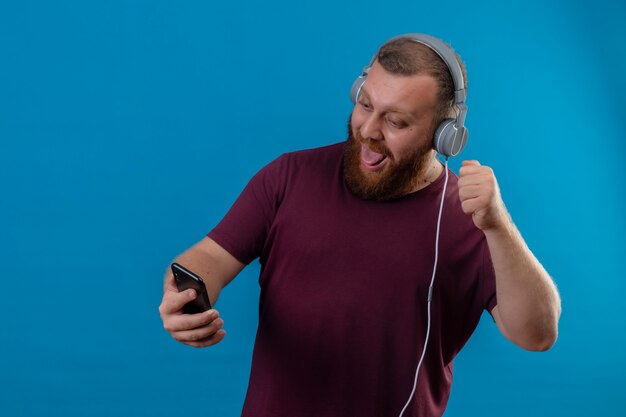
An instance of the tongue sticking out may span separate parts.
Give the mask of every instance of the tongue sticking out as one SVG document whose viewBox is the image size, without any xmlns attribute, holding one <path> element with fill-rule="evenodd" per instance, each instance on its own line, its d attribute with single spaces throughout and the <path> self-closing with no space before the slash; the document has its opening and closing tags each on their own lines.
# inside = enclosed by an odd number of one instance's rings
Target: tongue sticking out
<svg viewBox="0 0 626 417">
<path fill-rule="evenodd" d="M 361 154 L 361 158 L 364 163 L 370 166 L 376 165 L 383 161 L 387 157 L 383 154 L 378 153 L 371 150 L 367 146 L 362 145 Z"/>
</svg>

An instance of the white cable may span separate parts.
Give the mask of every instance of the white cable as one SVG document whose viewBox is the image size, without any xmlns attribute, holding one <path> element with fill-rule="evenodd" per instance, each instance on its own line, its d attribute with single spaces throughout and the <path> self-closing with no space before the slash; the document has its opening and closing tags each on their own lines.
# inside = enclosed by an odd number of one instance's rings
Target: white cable
<svg viewBox="0 0 626 417">
<path fill-rule="evenodd" d="M 448 157 L 446 156 L 444 169 L 445 173 L 445 180 L 441 200 L 437 223 L 435 250 L 435 257 L 433 271 L 428 291 L 427 318 L 427 328 L 423 350 L 416 370 L 413 387 L 410 395 L 399 416 L 402 417 L 405 411 L 408 407 L 414 395 L 417 383 L 420 368 L 424 358 L 429 338 L 431 321 L 431 304 L 433 288 L 436 273 L 438 258 L 439 237 L 442 213 L 445 196 L 448 180 Z"/>
</svg>

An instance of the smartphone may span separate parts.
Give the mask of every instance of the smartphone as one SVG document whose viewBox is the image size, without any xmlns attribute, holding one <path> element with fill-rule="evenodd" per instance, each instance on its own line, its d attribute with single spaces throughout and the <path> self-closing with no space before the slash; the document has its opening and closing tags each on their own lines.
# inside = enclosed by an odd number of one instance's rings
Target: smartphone
<svg viewBox="0 0 626 417">
<path fill-rule="evenodd" d="M 196 314 L 211 309 L 211 306 L 205 285 L 202 278 L 177 263 L 171 263 L 171 269 L 175 279 L 178 290 L 180 292 L 190 289 L 194 289 L 196 291 L 197 297 L 183 306 L 183 313 L 188 314 Z"/>
</svg>

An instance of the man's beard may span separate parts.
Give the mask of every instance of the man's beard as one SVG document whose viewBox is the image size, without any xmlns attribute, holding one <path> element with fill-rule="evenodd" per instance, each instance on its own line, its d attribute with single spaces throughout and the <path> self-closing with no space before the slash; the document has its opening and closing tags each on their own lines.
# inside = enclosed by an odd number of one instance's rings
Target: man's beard
<svg viewBox="0 0 626 417">
<path fill-rule="evenodd" d="M 386 201 L 401 197 L 413 191 L 424 179 L 422 178 L 428 166 L 432 144 L 415 149 L 408 153 L 400 156 L 397 161 L 389 149 L 380 141 L 363 138 L 358 131 L 355 138 L 352 133 L 351 120 L 348 124 L 348 137 L 344 150 L 344 157 L 343 172 L 345 181 L 350 191 L 358 197 L 366 200 L 381 201 Z M 381 171 L 367 172 L 361 167 L 361 143 L 375 152 L 387 155 L 387 160 Z"/>
</svg>

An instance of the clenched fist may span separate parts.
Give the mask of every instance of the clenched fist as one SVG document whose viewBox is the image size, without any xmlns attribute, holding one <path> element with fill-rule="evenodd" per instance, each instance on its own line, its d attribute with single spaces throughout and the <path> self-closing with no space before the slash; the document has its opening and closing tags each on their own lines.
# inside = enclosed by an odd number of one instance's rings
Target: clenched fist
<svg viewBox="0 0 626 417">
<path fill-rule="evenodd" d="M 480 229 L 484 231 L 501 227 L 505 225 L 509 218 L 505 207 L 501 197 L 500 192 L 493 170 L 487 166 L 482 166 L 478 161 L 473 160 L 469 161 L 463 161 L 459 173 L 458 189 L 463 211 L 467 214 L 471 214 L 474 224 Z"/>
</svg>

